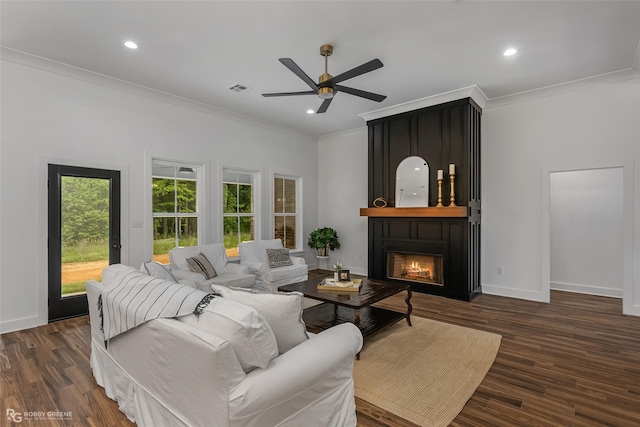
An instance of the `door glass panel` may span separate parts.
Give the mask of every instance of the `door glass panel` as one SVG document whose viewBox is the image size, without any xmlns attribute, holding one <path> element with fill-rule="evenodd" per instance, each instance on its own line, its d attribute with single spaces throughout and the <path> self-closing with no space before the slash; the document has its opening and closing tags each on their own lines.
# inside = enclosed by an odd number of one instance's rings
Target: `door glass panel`
<svg viewBox="0 0 640 427">
<path fill-rule="evenodd" d="M 85 293 L 85 282 L 89 280 L 101 280 L 101 271 L 109 265 L 109 193 L 110 183 L 108 179 L 67 176 L 61 176 L 61 183 L 61 293 L 63 297 Z"/>
</svg>

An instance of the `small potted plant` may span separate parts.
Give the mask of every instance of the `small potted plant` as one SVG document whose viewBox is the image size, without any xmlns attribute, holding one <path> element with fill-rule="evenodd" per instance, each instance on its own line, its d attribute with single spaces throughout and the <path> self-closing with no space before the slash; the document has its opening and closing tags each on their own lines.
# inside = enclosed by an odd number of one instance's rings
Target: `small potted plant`
<svg viewBox="0 0 640 427">
<path fill-rule="evenodd" d="M 326 227 L 312 231 L 308 240 L 308 245 L 312 248 L 318 250 L 319 256 L 328 256 L 330 250 L 340 249 L 340 245 L 337 233 L 335 229 Z"/>
<path fill-rule="evenodd" d="M 337 281 L 339 280 L 340 273 L 343 269 L 344 267 L 342 262 L 335 262 L 337 263 L 333 264 L 334 274 L 334 280 Z"/>
</svg>

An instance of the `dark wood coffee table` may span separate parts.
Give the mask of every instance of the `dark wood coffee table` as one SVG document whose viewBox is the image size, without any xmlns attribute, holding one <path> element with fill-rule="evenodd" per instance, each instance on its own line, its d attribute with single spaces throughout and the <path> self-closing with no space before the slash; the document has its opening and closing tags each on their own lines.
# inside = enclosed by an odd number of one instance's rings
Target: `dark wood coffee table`
<svg viewBox="0 0 640 427">
<path fill-rule="evenodd" d="M 318 291 L 317 286 L 324 278 L 315 278 L 306 281 L 279 287 L 280 291 L 288 292 L 295 291 L 301 292 L 305 297 L 321 301 L 324 303 L 305 309 L 303 313 L 303 319 L 310 331 L 316 333 L 342 323 L 351 322 L 358 326 L 365 338 L 394 323 L 404 318 L 411 327 L 410 314 L 412 310 L 410 285 L 406 284 L 365 278 L 359 292 Z M 377 307 L 371 305 L 403 291 L 407 292 L 405 300 L 408 310 L 404 313 Z"/>
</svg>

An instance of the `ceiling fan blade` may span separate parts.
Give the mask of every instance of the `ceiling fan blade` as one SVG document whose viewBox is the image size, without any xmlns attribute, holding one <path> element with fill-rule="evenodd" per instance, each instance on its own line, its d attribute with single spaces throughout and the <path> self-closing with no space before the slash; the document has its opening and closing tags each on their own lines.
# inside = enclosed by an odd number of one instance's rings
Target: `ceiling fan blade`
<svg viewBox="0 0 640 427">
<path fill-rule="evenodd" d="M 357 89 L 343 86 L 337 84 L 335 87 L 336 90 L 350 94 L 356 96 L 368 99 L 373 101 L 380 102 L 387 98 L 386 96 L 378 94 Z"/>
<path fill-rule="evenodd" d="M 317 92 L 318 88 L 317 84 L 291 59 L 289 58 L 280 58 L 279 61 L 289 69 L 307 84 L 312 89 Z"/>
<path fill-rule="evenodd" d="M 321 83 L 318 87 L 323 87 L 332 86 L 345 80 L 350 79 L 377 69 L 383 67 L 383 63 L 378 59 L 374 59 L 366 63 L 333 77 L 326 81 Z"/>
<path fill-rule="evenodd" d="M 317 95 L 317 92 L 313 91 L 304 91 L 300 92 L 296 92 L 276 93 L 267 93 L 261 95 L 264 97 L 270 97 L 287 96 L 308 95 Z"/>
<path fill-rule="evenodd" d="M 330 99 L 325 99 L 321 105 L 316 112 L 316 114 L 318 114 L 325 113 L 327 110 L 333 98 L 328 98 Z"/>
</svg>

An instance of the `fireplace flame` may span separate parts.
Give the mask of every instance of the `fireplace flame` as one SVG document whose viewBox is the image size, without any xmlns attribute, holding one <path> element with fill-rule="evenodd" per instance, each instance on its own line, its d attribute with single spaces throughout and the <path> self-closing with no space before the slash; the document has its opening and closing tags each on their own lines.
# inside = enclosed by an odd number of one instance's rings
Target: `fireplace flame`
<svg viewBox="0 0 640 427">
<path fill-rule="evenodd" d="M 432 273 L 430 269 L 423 269 L 420 264 L 421 263 L 417 262 L 414 261 L 408 266 L 407 271 L 410 274 L 426 273 L 427 277 L 431 277 Z"/>
</svg>

